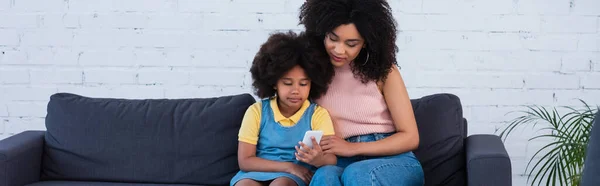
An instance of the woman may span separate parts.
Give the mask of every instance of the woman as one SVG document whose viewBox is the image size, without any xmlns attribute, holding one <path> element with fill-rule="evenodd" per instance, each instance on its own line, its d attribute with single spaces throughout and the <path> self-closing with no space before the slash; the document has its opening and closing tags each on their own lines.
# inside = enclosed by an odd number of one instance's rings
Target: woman
<svg viewBox="0 0 600 186">
<path fill-rule="evenodd" d="M 316 101 L 321 106 L 328 110 L 333 120 L 336 136 L 324 136 L 320 144 L 325 153 L 332 153 L 338 156 L 337 166 L 332 165 L 321 167 L 312 178 L 311 185 L 423 185 L 424 179 L 423 171 L 420 163 L 412 152 L 419 145 L 419 134 L 408 94 L 401 75 L 396 67 L 397 63 L 395 55 L 397 48 L 395 44 L 397 31 L 390 7 L 386 0 L 308 0 L 300 9 L 300 23 L 304 25 L 307 33 L 320 43 L 320 48 L 328 54 L 335 69 L 335 74 L 326 94 Z"/>
</svg>

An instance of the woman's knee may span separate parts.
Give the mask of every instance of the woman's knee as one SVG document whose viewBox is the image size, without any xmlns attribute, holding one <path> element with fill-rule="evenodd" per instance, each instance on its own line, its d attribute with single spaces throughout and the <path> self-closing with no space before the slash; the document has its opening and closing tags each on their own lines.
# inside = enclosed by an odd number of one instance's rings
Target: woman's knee
<svg viewBox="0 0 600 186">
<path fill-rule="evenodd" d="M 317 170 L 313 176 L 310 185 L 316 185 L 314 186 L 325 185 L 333 185 L 331 186 L 341 185 L 340 178 L 342 174 L 343 170 L 343 168 L 337 166 L 331 165 L 327 165 L 319 168 Z"/>
<path fill-rule="evenodd" d="M 316 170 L 315 175 L 341 175 L 342 171 L 343 173 L 343 168 L 333 165 L 326 165 L 321 167 Z"/>
<path fill-rule="evenodd" d="M 373 169 L 372 165 L 367 162 L 363 161 L 359 161 L 351 164 L 346 167 L 343 171 L 341 176 L 343 181 L 344 180 L 350 180 L 358 178 L 365 178 L 369 176 L 370 175 L 368 175 L 371 169 Z"/>
<path fill-rule="evenodd" d="M 370 185 L 376 183 L 380 185 L 392 185 L 396 184 L 409 185 L 423 185 L 423 171 L 419 164 L 400 162 L 388 159 L 373 159 L 369 160 L 365 160 L 353 163 L 347 167 L 343 172 L 341 178 L 345 185 Z"/>
</svg>

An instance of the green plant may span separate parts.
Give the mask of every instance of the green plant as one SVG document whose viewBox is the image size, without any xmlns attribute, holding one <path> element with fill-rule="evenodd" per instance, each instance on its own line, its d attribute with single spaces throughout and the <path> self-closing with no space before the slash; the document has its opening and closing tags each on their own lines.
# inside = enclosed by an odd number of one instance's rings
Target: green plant
<svg viewBox="0 0 600 186">
<path fill-rule="evenodd" d="M 529 170 L 528 182 L 533 175 L 533 180 L 530 185 L 545 183 L 543 185 L 579 185 L 579 181 L 583 166 L 594 114 L 600 109 L 600 107 L 592 108 L 585 101 L 579 100 L 583 103 L 584 107 L 580 109 L 576 109 L 571 107 L 561 107 L 566 109 L 567 113 L 563 115 L 555 107 L 550 110 L 540 106 L 526 106 L 527 110 L 519 111 L 522 115 L 511 120 L 506 128 L 502 130 L 500 136 L 505 140 L 511 132 L 520 126 L 529 126 L 534 127 L 541 123 L 546 125 L 540 129 L 541 133 L 529 139 L 529 141 L 545 138 L 550 139 L 548 143 L 541 148 L 532 156 L 527 165 L 526 170 Z M 530 165 L 538 155 L 542 157 L 530 169 Z"/>
</svg>

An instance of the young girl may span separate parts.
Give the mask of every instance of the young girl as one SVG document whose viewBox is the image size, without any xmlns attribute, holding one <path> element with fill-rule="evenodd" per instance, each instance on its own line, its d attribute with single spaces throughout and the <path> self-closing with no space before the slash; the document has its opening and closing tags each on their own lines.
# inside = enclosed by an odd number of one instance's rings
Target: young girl
<svg viewBox="0 0 600 186">
<path fill-rule="evenodd" d="M 396 62 L 396 24 L 387 0 L 308 0 L 300 9 L 300 23 L 305 26 L 307 34 L 314 38 L 322 52 L 330 55 L 328 60 L 335 69 L 335 74 L 326 94 L 315 102 L 327 109 L 331 115 L 337 136 L 324 137 L 320 144 L 325 153 L 333 153 L 339 156 L 337 166 L 328 166 L 320 168 L 315 174 L 311 184 L 318 185 L 393 185 L 416 186 L 424 184 L 424 173 L 420 163 L 412 152 L 419 144 L 419 135 L 410 100 Z"/>
<path fill-rule="evenodd" d="M 305 185 L 310 182 L 313 173 L 318 167 L 336 164 L 336 156 L 332 154 L 325 154 L 313 137 L 313 149 L 300 142 L 306 131 L 313 130 L 323 131 L 324 136 L 335 135 L 331 119 L 327 111 L 308 100 L 319 98 L 327 90 L 327 86 L 332 77 L 333 69 L 326 61 L 327 56 L 312 48 L 304 35 L 289 32 L 273 34 L 261 47 L 254 59 L 250 70 L 253 80 L 253 86 L 256 90 L 256 94 L 263 100 L 254 104 L 248 108 L 243 119 L 239 134 L 238 159 L 240 170 L 231 181 L 230 185 Z"/>
</svg>

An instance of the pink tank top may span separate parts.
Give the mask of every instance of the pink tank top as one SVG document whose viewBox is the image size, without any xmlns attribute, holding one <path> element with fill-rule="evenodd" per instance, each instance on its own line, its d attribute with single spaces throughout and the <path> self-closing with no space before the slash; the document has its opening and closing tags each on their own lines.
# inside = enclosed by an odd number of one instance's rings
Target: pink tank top
<svg viewBox="0 0 600 186">
<path fill-rule="evenodd" d="M 354 77 L 349 63 L 344 66 L 335 68 L 335 75 L 326 94 L 317 100 L 317 104 L 321 106 L 327 110 L 331 116 L 336 134 L 343 138 L 360 135 L 375 133 L 389 133 L 395 131 L 395 127 L 384 98 L 379 89 L 375 81 L 370 81 L 366 84 L 362 83 L 358 77 Z"/>
</svg>

